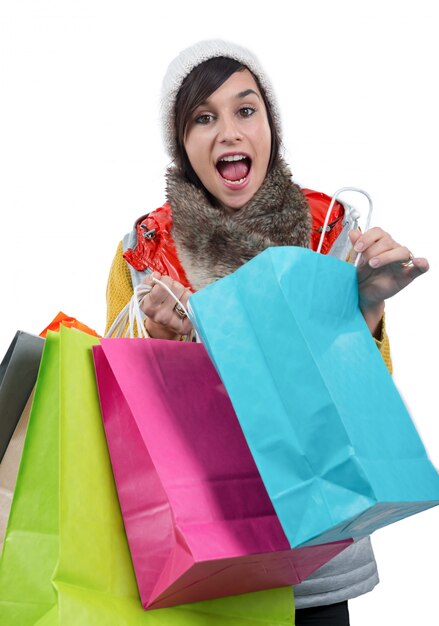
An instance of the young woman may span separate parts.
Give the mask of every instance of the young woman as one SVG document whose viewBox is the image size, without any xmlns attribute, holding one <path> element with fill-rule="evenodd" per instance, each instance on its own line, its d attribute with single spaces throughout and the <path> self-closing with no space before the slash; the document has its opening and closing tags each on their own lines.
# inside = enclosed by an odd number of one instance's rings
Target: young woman
<svg viewBox="0 0 439 626">
<path fill-rule="evenodd" d="M 152 281 L 154 277 L 161 279 L 185 305 L 191 293 L 230 273 L 269 246 L 286 245 L 309 246 L 313 234 L 322 226 L 312 201 L 292 180 L 289 168 L 280 155 L 280 116 L 271 84 L 255 56 L 242 47 L 223 41 L 203 41 L 181 53 L 170 65 L 163 83 L 162 119 L 165 144 L 175 164 L 166 172 L 167 201 L 163 207 L 141 218 L 119 246 L 110 273 L 107 293 L 108 309 L 107 328 L 132 295 L 134 286 L 142 280 L 153 288 L 142 302 L 146 328 L 151 338 L 182 339 L 192 331 L 190 321 L 164 288 Z M 413 257 L 408 248 L 400 245 L 379 227 L 363 233 L 355 231 L 350 234 L 353 248 L 363 256 L 358 269 L 360 308 L 387 365 L 391 368 L 387 336 L 383 322 L 384 302 L 428 269 L 427 259 Z M 355 543 L 296 588 L 296 624 L 349 624 L 347 600 L 371 590 L 378 582 L 376 565 L 369 538 Z M 328 238 L 335 238 L 340 228 L 339 223 Z"/>
</svg>

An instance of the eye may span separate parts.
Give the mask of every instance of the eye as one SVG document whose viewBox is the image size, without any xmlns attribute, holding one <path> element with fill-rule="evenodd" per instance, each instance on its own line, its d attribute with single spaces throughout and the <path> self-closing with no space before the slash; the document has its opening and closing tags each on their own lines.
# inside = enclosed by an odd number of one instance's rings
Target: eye
<svg viewBox="0 0 439 626">
<path fill-rule="evenodd" d="M 201 114 L 196 117 L 194 121 L 198 124 L 202 124 L 205 125 L 210 123 L 214 118 L 214 116 L 210 114 Z"/>
<path fill-rule="evenodd" d="M 244 118 L 246 118 L 250 117 L 255 113 L 256 109 L 252 107 L 241 107 L 243 108 L 239 109 L 239 115 Z"/>
</svg>

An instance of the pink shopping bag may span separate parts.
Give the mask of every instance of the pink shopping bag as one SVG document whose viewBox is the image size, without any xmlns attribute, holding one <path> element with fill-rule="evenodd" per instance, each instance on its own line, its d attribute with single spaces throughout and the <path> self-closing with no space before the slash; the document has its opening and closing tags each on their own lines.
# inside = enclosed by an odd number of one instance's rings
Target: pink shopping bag
<svg viewBox="0 0 439 626">
<path fill-rule="evenodd" d="M 118 493 L 142 602 L 145 608 L 155 608 L 299 583 L 349 544 L 350 540 L 298 549 L 291 549 L 270 501 L 248 447 L 227 394 L 202 344 L 140 339 L 103 339 L 93 350 L 102 414 Z"/>
</svg>

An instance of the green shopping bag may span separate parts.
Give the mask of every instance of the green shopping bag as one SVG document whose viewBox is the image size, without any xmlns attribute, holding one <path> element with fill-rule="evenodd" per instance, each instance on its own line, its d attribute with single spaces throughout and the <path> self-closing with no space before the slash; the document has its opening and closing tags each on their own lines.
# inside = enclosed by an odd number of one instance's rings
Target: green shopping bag
<svg viewBox="0 0 439 626">
<path fill-rule="evenodd" d="M 262 625 L 292 626 L 294 622 L 293 595 L 289 588 L 278 589 L 146 612 L 141 607 L 109 460 L 96 389 L 91 349 L 99 340 L 74 329 L 61 328 L 60 333 L 48 333 L 36 387 L 36 391 L 0 564 L 0 624 L 23 626 L 216 626 L 227 624 L 238 626 Z"/>
</svg>

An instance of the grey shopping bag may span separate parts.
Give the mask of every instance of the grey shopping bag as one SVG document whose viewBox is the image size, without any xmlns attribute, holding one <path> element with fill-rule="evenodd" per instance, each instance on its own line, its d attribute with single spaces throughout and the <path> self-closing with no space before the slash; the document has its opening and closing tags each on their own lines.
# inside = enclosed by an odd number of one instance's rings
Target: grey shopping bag
<svg viewBox="0 0 439 626">
<path fill-rule="evenodd" d="M 22 331 L 17 331 L 0 365 L 0 462 L 2 461 L 4 454 L 24 409 L 36 381 L 44 343 L 44 339 Z"/>
</svg>

